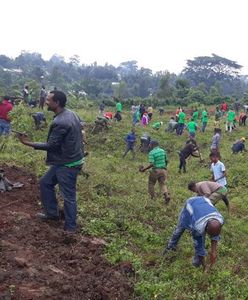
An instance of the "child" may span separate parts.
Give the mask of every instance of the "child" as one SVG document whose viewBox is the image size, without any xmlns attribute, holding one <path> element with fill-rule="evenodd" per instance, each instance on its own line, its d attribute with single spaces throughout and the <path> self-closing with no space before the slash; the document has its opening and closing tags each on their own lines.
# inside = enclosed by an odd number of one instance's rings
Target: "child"
<svg viewBox="0 0 248 300">
<path fill-rule="evenodd" d="M 132 129 L 130 133 L 129 133 L 125 139 L 126 143 L 126 150 L 123 155 L 123 159 L 126 156 L 129 151 L 131 151 L 133 156 L 133 159 L 135 159 L 135 153 L 134 148 L 136 140 L 136 137 L 134 129 Z"/>
<path fill-rule="evenodd" d="M 144 127 L 148 125 L 148 120 L 149 122 L 148 117 L 147 113 L 144 113 L 142 117 L 141 122 Z"/>
<path fill-rule="evenodd" d="M 215 152 L 215 153 L 219 152 L 219 147 L 221 136 L 221 129 L 219 128 L 215 128 L 214 130 L 214 134 L 212 138 L 211 148 L 211 152 Z"/>
<path fill-rule="evenodd" d="M 211 163 L 211 168 L 212 176 L 211 180 L 220 184 L 221 186 L 226 187 L 227 183 L 226 176 L 226 169 L 224 164 L 219 160 L 219 156 L 218 153 L 211 153 L 210 156 Z"/>
</svg>

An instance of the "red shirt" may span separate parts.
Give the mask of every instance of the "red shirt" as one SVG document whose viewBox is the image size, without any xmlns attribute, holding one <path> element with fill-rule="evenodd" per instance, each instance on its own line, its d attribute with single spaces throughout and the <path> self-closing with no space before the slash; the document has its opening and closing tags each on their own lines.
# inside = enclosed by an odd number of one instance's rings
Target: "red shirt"
<svg viewBox="0 0 248 300">
<path fill-rule="evenodd" d="M 106 112 L 104 115 L 104 117 L 108 117 L 110 119 L 114 118 L 113 117 L 113 113 L 111 112 Z"/>
<path fill-rule="evenodd" d="M 8 117 L 8 113 L 13 109 L 13 105 L 6 100 L 3 100 L 2 104 L 1 102 L 0 105 L 0 119 L 2 119 L 6 121 L 10 122 L 10 118 Z"/>
</svg>

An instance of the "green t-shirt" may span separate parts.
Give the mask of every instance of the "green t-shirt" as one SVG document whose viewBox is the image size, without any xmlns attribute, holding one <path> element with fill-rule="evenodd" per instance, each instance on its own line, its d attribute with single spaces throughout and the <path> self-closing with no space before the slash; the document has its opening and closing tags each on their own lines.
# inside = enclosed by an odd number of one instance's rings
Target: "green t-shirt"
<svg viewBox="0 0 248 300">
<path fill-rule="evenodd" d="M 64 166 L 69 167 L 75 167 L 83 164 L 84 162 L 84 158 L 81 159 L 77 161 L 72 162 L 64 165 Z"/>
<path fill-rule="evenodd" d="M 178 116 L 178 123 L 181 124 L 185 124 L 185 122 L 186 114 L 184 112 L 180 112 Z"/>
<path fill-rule="evenodd" d="M 203 123 L 207 123 L 208 121 L 208 112 L 205 110 L 203 111 L 202 112 L 201 118 Z"/>
<path fill-rule="evenodd" d="M 151 163 L 155 166 L 152 168 L 157 169 L 162 169 L 167 167 L 168 160 L 167 156 L 166 151 L 161 148 L 158 146 L 149 152 L 149 163 Z"/>
<path fill-rule="evenodd" d="M 199 112 L 197 111 L 195 111 L 192 116 L 193 121 L 196 122 L 197 122 L 199 116 Z"/>
<path fill-rule="evenodd" d="M 194 121 L 190 121 L 187 126 L 188 127 L 188 131 L 191 133 L 195 133 L 196 131 L 196 123 Z"/>
<path fill-rule="evenodd" d="M 153 128 L 158 129 L 161 127 L 161 122 L 155 122 L 152 126 Z"/>
<path fill-rule="evenodd" d="M 116 110 L 120 112 L 122 112 L 122 105 L 119 101 L 116 105 Z"/>
<path fill-rule="evenodd" d="M 229 111 L 227 116 L 227 120 L 230 122 L 233 122 L 235 119 L 235 112 L 233 111 Z"/>
</svg>

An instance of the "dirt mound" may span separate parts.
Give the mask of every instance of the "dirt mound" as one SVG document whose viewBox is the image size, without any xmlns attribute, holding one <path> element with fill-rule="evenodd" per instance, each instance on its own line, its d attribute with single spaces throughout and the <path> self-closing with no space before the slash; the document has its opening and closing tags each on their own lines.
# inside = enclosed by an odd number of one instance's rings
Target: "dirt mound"
<svg viewBox="0 0 248 300">
<path fill-rule="evenodd" d="M 133 274 L 132 266 L 128 263 L 112 266 L 102 255 L 105 244 L 104 240 L 82 236 L 80 234 L 71 236 L 64 233 L 60 222 L 45 223 L 37 220 L 34 215 L 40 208 L 38 203 L 39 193 L 36 177 L 22 169 L 3 165 L 7 178 L 13 181 L 23 182 L 25 187 L 0 194 L 0 299 L 95 299 L 128 299 L 132 291 L 132 287 L 127 278 Z"/>
</svg>

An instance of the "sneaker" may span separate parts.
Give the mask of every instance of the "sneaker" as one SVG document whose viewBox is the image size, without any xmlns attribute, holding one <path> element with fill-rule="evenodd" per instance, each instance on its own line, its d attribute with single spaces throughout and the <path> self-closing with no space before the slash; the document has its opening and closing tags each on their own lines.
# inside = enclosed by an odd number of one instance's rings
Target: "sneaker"
<svg viewBox="0 0 248 300">
<path fill-rule="evenodd" d="M 41 220 L 46 221 L 52 220 L 53 221 L 59 221 L 60 219 L 60 217 L 58 216 L 48 216 L 47 214 L 43 213 L 37 213 L 36 216 L 37 217 Z"/>
<path fill-rule="evenodd" d="M 198 256 L 193 256 L 192 259 L 192 265 L 195 267 L 200 267 L 202 264 Z"/>
</svg>

